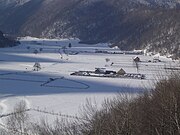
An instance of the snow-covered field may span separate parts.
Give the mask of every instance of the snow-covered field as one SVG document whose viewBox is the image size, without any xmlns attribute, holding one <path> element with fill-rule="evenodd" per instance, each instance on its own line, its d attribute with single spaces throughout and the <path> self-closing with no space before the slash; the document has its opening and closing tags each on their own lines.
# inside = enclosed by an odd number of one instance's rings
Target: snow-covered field
<svg viewBox="0 0 180 135">
<path fill-rule="evenodd" d="M 146 75 L 146 79 L 143 80 L 139 79 L 115 78 L 108 78 L 77 76 L 70 76 L 70 74 L 76 71 L 94 71 L 95 68 L 100 68 L 104 67 L 110 70 L 117 71 L 122 68 L 128 73 L 137 73 L 137 70 L 133 62 L 135 55 L 115 54 L 95 53 L 96 50 L 112 52 L 119 52 L 119 50 L 109 48 L 107 44 L 88 45 L 82 44 L 78 44 L 79 40 L 75 39 L 53 40 L 47 40 L 28 38 L 21 39 L 22 44 L 12 48 L 6 48 L 0 49 L 0 114 L 5 114 L 11 112 L 13 108 L 19 101 L 24 100 L 29 108 L 38 108 L 70 115 L 79 115 L 79 108 L 83 106 L 88 98 L 96 102 L 98 106 L 102 103 L 104 99 L 114 97 L 118 92 L 136 93 L 144 92 L 144 88 L 150 88 L 155 79 L 159 76 L 166 76 L 168 72 L 164 68 L 170 66 L 176 68 L 178 63 L 163 57 L 159 57 L 161 61 L 156 63 L 148 62 L 148 60 L 153 60 L 153 56 L 147 56 L 139 55 L 142 62 L 140 63 L 138 72 Z M 38 71 L 33 71 L 33 67 L 36 62 L 40 63 L 42 69 Z M 31 116 L 35 119 L 41 116 L 41 113 L 31 112 Z M 71 43 L 71 47 L 69 49 L 69 43 Z M 107 57 L 110 61 L 106 62 Z"/>
</svg>

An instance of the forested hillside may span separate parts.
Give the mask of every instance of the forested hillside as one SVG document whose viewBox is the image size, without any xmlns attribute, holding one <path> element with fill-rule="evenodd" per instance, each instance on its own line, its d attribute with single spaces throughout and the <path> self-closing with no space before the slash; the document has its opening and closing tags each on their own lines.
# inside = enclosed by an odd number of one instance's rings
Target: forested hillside
<svg viewBox="0 0 180 135">
<path fill-rule="evenodd" d="M 62 0 L 31 0 L 22 2 L 22 4 L 6 4 L 6 7 L 0 8 L 0 12 L 4 13 L 0 15 L 0 28 L 7 33 L 23 36 L 47 37 L 50 38 L 64 38 L 75 37 L 80 38 L 82 42 L 90 43 L 109 42 L 124 50 L 141 49 L 146 49 L 150 51 L 159 52 L 163 54 L 173 54 L 178 58 L 180 55 L 180 48 L 179 50 L 180 42 L 180 5 L 178 0 L 162 0 L 158 1 L 152 0 L 81 0 L 70 0 L 66 1 Z"/>
</svg>

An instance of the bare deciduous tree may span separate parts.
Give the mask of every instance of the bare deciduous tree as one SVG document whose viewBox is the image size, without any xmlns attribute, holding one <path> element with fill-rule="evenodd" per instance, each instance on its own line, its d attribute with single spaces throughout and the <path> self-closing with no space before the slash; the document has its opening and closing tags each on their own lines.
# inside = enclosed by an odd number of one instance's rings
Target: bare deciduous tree
<svg viewBox="0 0 180 135">
<path fill-rule="evenodd" d="M 14 135 L 25 135 L 23 134 L 28 133 L 29 116 L 28 115 L 26 111 L 27 110 L 26 103 L 23 101 L 19 102 L 21 103 L 16 104 L 15 108 L 14 109 L 14 113 L 7 118 L 7 124 L 6 124 L 11 133 L 13 132 Z"/>
<path fill-rule="evenodd" d="M 134 96 L 127 94 L 121 94 L 115 98 L 110 100 L 106 100 L 102 105 L 102 106 L 99 110 L 96 104 L 91 101 L 92 100 L 87 100 L 87 104 L 82 108 L 83 112 L 82 117 L 84 119 L 78 119 L 70 121 L 66 119 L 57 119 L 54 124 L 50 124 L 44 119 L 39 123 L 32 124 L 32 128 L 27 128 L 28 123 L 28 119 L 27 114 L 23 111 L 26 108 L 24 103 L 19 104 L 15 109 L 16 113 L 18 111 L 22 113 L 15 114 L 8 118 L 8 125 L 10 129 L 14 129 L 14 131 L 19 131 L 20 133 L 27 132 L 30 130 L 33 131 L 33 134 L 40 135 L 179 135 L 180 133 L 180 74 L 178 73 L 177 74 L 173 74 L 168 79 L 166 78 L 158 82 L 153 90 L 138 94 Z M 16 132 L 14 132 L 15 135 L 18 133 Z"/>
</svg>

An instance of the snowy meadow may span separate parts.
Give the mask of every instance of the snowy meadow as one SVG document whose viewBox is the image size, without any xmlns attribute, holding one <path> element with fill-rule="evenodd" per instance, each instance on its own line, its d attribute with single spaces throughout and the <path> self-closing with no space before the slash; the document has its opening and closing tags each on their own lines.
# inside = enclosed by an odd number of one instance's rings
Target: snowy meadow
<svg viewBox="0 0 180 135">
<path fill-rule="evenodd" d="M 151 89 L 153 85 L 152 84 L 160 77 L 165 77 L 169 75 L 169 69 L 175 69 L 179 70 L 178 62 L 158 55 L 152 55 L 152 56 L 141 54 L 137 55 L 135 51 L 131 54 L 126 52 L 122 52 L 116 48 L 111 48 L 106 44 L 98 44 L 94 45 L 80 44 L 78 39 L 49 40 L 26 37 L 21 39 L 21 45 L 10 48 L 1 48 L 0 51 L 0 115 L 11 113 L 15 105 L 22 100 L 24 100 L 28 108 L 34 109 L 38 109 L 56 112 L 67 115 L 77 116 L 81 108 L 85 104 L 87 99 L 89 99 L 99 107 L 105 98 L 112 98 L 119 93 L 125 93 L 136 94 L 141 93 L 147 89 Z M 121 68 L 130 75 L 135 74 L 141 74 L 145 76 L 145 78 L 139 79 L 128 76 L 124 77 L 82 76 L 72 76 L 71 74 L 78 71 L 88 71 L 93 72 L 96 68 L 102 68 L 110 71 L 114 71 L 118 72 Z M 33 120 L 40 118 L 43 114 L 39 112 L 29 111 L 30 114 Z M 139 57 L 138 68 L 133 59 L 134 57 Z M 50 114 L 45 116 L 51 118 Z M 2 122 L 4 118 L 0 120 Z"/>
</svg>

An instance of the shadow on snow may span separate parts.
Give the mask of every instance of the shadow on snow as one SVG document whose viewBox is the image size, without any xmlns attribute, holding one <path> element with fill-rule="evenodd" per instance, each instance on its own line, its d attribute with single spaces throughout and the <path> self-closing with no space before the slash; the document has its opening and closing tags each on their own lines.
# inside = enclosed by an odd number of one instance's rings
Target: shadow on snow
<svg viewBox="0 0 180 135">
<path fill-rule="evenodd" d="M 26 96 L 35 95 L 45 95 L 50 94 L 71 93 L 140 93 L 144 91 L 144 89 L 142 88 L 138 88 L 125 86 L 115 85 L 105 82 L 97 82 L 95 79 L 94 81 L 90 80 L 84 80 L 83 77 L 79 78 L 75 78 L 70 76 L 68 77 L 64 77 L 59 74 L 53 75 L 49 75 L 41 74 L 38 72 L 25 72 L 13 71 L 15 72 L 10 71 L 0 70 L 0 94 L 21 95 L 28 95 Z"/>
</svg>

